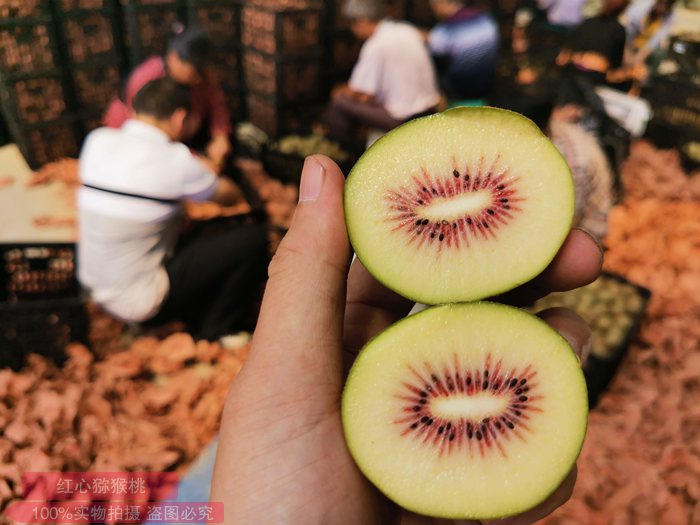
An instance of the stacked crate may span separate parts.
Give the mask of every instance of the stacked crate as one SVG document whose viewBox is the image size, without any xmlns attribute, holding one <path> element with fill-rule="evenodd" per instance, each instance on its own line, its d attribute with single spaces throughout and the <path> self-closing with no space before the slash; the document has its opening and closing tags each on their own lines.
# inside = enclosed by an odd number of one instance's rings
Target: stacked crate
<svg viewBox="0 0 700 525">
<path fill-rule="evenodd" d="M 78 137 L 76 129 L 76 116 L 70 110 L 66 71 L 61 68 L 59 41 L 52 16 L 51 4 L 45 0 L 0 0 L 0 77 L 2 84 L 0 91 L 3 112 L 12 138 L 17 144 L 31 165 L 35 167 L 60 157 L 76 154 L 78 149 Z"/>
<path fill-rule="evenodd" d="M 62 43 L 65 63 L 69 72 L 69 84 L 73 103 L 79 115 L 82 131 L 86 133 L 99 126 L 103 115 L 110 102 L 119 95 L 124 65 L 122 59 L 120 35 L 121 31 L 118 21 L 117 5 L 115 0 L 55 0 L 57 9 L 56 18 Z"/>
<path fill-rule="evenodd" d="M 347 82 L 354 66 L 357 61 L 362 43 L 356 38 L 350 29 L 349 21 L 343 16 L 342 11 L 343 0 L 334 0 L 328 3 L 328 26 L 332 28 L 331 37 L 329 42 L 330 52 L 330 62 L 332 66 L 332 83 L 343 83 Z"/>
<path fill-rule="evenodd" d="M 225 94 L 232 119 L 236 122 L 242 118 L 242 107 L 240 37 L 240 22 L 241 4 L 236 0 L 187 0 L 187 19 L 189 27 L 198 27 L 208 33 L 212 40 L 215 50 L 214 66 L 218 79 Z"/>
<path fill-rule="evenodd" d="M 245 97 L 248 120 L 272 137 L 306 130 L 324 107 L 328 92 L 327 61 L 324 46 L 325 13 L 322 5 L 301 0 L 274 1 L 257 0 L 243 4 L 241 14 L 242 66 L 244 79 L 247 90 Z"/>
<path fill-rule="evenodd" d="M 123 8 L 125 44 L 128 50 L 128 57 L 131 68 L 136 67 L 150 57 L 164 54 L 166 50 L 168 41 L 175 27 L 180 21 L 180 0 L 119 0 Z"/>
</svg>

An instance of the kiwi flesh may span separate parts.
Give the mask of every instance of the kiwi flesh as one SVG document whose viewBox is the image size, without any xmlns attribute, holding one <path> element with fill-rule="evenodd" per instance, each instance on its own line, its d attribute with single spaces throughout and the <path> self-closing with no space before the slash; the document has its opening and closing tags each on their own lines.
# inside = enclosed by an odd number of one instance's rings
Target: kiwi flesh
<svg viewBox="0 0 700 525">
<path fill-rule="evenodd" d="M 421 514 L 450 519 L 493 519 L 519 514 L 541 503 L 558 487 L 573 466 L 580 451 L 586 431 L 588 405 L 585 381 L 577 358 L 567 342 L 540 319 L 518 309 L 494 303 L 480 302 L 437 306 L 405 318 L 369 342 L 361 352 L 349 374 L 342 398 L 342 419 L 348 448 L 363 474 L 387 496 L 402 507 Z"/>
<path fill-rule="evenodd" d="M 404 296 L 421 303 L 436 304 L 477 300 L 510 290 L 540 273 L 553 259 L 569 232 L 574 213 L 574 188 L 569 167 L 552 143 L 531 121 L 513 112 L 491 108 L 456 108 L 443 113 L 411 121 L 390 132 L 368 149 L 350 172 L 344 194 L 345 214 L 350 240 L 359 259 L 380 282 Z"/>
</svg>

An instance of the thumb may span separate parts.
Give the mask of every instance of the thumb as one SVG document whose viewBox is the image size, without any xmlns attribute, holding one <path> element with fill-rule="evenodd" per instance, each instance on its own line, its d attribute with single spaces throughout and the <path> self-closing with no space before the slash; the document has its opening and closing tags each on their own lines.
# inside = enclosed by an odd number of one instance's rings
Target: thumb
<svg viewBox="0 0 700 525">
<path fill-rule="evenodd" d="M 302 173 L 299 203 L 290 229 L 280 245 L 269 267 L 269 277 L 249 361 L 250 369 L 258 365 L 266 367 L 266 380 L 275 385 L 280 394 L 296 397 L 313 389 L 315 399 L 328 399 L 341 389 L 341 356 L 342 324 L 350 249 L 344 221 L 342 200 L 344 179 L 341 169 L 330 159 L 319 154 L 306 158 Z M 318 391 L 326 386 L 330 391 Z"/>
</svg>

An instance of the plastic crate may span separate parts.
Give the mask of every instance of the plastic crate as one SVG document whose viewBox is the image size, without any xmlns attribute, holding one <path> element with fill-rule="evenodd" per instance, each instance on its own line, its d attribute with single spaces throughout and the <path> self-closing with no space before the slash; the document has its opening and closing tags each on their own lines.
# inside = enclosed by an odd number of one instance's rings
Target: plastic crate
<svg viewBox="0 0 700 525">
<path fill-rule="evenodd" d="M 238 50 L 216 50 L 213 62 L 213 68 L 219 81 L 221 86 L 225 93 L 232 92 L 236 92 L 240 91 L 241 83 L 240 58 Z"/>
<path fill-rule="evenodd" d="M 3 110 L 7 118 L 20 125 L 31 125 L 54 121 L 67 115 L 68 109 L 66 103 L 66 91 L 64 85 L 64 79 L 60 71 L 50 75 L 33 76 L 5 82 L 0 89 Z"/>
<path fill-rule="evenodd" d="M 271 55 L 280 54 L 288 55 L 305 53 L 311 50 L 320 51 L 323 41 L 323 12 L 321 8 L 277 10 L 253 5 L 244 5 L 241 14 L 241 39 L 243 45 Z"/>
<path fill-rule="evenodd" d="M 280 151 L 276 148 L 277 145 L 273 143 L 268 145 L 264 150 L 263 155 L 263 164 L 266 172 L 273 177 L 285 183 L 300 185 L 301 174 L 305 160 L 305 157 L 296 154 L 284 153 Z M 359 158 L 362 153 L 355 148 L 345 145 L 344 148 L 349 153 L 349 159 L 342 161 L 336 161 L 344 174 L 347 176 L 352 168 Z"/>
<path fill-rule="evenodd" d="M 80 130 L 82 131 L 81 138 L 84 138 L 85 135 L 96 129 L 104 126 L 104 117 L 103 112 L 84 112 L 80 118 Z"/>
<path fill-rule="evenodd" d="M 8 244 L 0 245 L 1 262 L 0 275 L 0 301 L 14 303 L 30 300 L 41 300 L 76 297 L 80 290 L 76 277 L 76 248 L 74 244 L 62 244 Z"/>
<path fill-rule="evenodd" d="M 271 98 L 280 102 L 296 102 L 308 100 L 317 100 L 323 97 L 326 93 L 327 84 L 324 73 L 326 64 L 321 57 L 305 58 L 279 58 L 261 53 L 252 49 L 246 49 L 243 53 L 243 71 L 246 88 L 251 91 Z"/>
<path fill-rule="evenodd" d="M 22 303 L 0 303 L 0 368 L 11 368 L 17 371 L 24 366 L 29 353 L 37 353 L 60 365 L 66 360 L 65 349 L 70 342 L 87 343 L 89 321 L 83 300 L 79 297 L 74 298 Z"/>
<path fill-rule="evenodd" d="M 124 11 L 126 29 L 125 34 L 126 45 L 129 51 L 129 56 L 132 67 L 135 67 L 150 57 L 164 54 L 167 48 L 169 37 L 172 33 L 172 26 L 179 21 L 177 5 L 166 2 L 160 4 L 136 5 L 128 4 Z"/>
<path fill-rule="evenodd" d="M 288 133 L 295 133 L 308 131 L 311 125 L 318 117 L 325 108 L 325 104 L 316 102 L 298 103 L 288 105 L 282 104 L 258 94 L 248 92 L 246 96 L 246 107 L 248 120 L 263 131 L 270 137 L 275 138 Z"/>
<path fill-rule="evenodd" d="M 64 15 L 59 19 L 67 58 L 71 65 L 80 64 L 91 61 L 100 61 L 100 62 L 117 60 L 119 56 L 116 40 L 119 34 L 115 11 L 111 9 L 102 9 L 104 10 L 77 11 Z"/>
<path fill-rule="evenodd" d="M 347 72 L 352 70 L 358 59 L 362 44 L 350 31 L 337 32 L 333 40 L 333 52 L 332 57 L 333 67 L 334 71 Z"/>
<path fill-rule="evenodd" d="M 240 43 L 240 4 L 232 0 L 188 0 L 188 24 L 202 29 L 208 33 L 216 47 L 226 49 L 235 49 Z"/>
<path fill-rule="evenodd" d="M 24 126 L 11 121 L 7 122 L 11 137 L 20 149 L 31 168 L 36 169 L 49 162 L 66 157 L 77 157 L 79 150 L 79 137 L 77 131 L 77 120 L 73 115 L 56 121 L 30 126 Z"/>
<path fill-rule="evenodd" d="M 40 73 L 58 68 L 60 62 L 57 49 L 56 35 L 50 18 L 36 18 L 10 22 L 5 20 L 0 20 L 0 73 L 6 76 L 10 75 Z"/>
<path fill-rule="evenodd" d="M 49 1 L 45 0 L 0 0 L 0 20 L 11 18 L 19 18 L 34 17 L 49 16 L 51 12 L 51 6 Z"/>
<path fill-rule="evenodd" d="M 116 0 L 55 0 L 55 1 L 60 12 L 64 13 L 68 13 L 79 10 L 101 10 L 107 8 L 112 8 L 115 6 Z"/>
<path fill-rule="evenodd" d="M 78 67 L 74 67 L 71 74 L 76 102 L 81 109 L 93 112 L 104 112 L 112 101 L 119 96 L 121 85 L 121 76 L 118 62 L 113 64 L 86 65 Z"/>
</svg>

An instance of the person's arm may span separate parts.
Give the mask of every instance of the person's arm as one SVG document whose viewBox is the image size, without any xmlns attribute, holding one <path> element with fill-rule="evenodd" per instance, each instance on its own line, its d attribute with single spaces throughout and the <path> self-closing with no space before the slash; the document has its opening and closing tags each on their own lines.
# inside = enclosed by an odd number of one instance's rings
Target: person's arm
<svg viewBox="0 0 700 525">
<path fill-rule="evenodd" d="M 369 49 L 366 44 L 361 51 L 359 59 L 354 68 L 349 81 L 347 90 L 345 94 L 357 101 L 364 103 L 376 103 L 377 96 L 381 87 L 381 77 L 383 69 L 383 61 L 381 55 L 377 54 L 376 47 L 369 47 Z"/>
<path fill-rule="evenodd" d="M 218 82 L 210 81 L 207 90 L 207 95 L 209 102 L 209 112 L 211 140 L 206 149 L 207 155 L 215 164 L 220 169 L 226 159 L 231 152 L 231 143 L 229 138 L 231 134 L 232 128 L 230 113 L 227 106 L 226 97 Z"/>
</svg>

